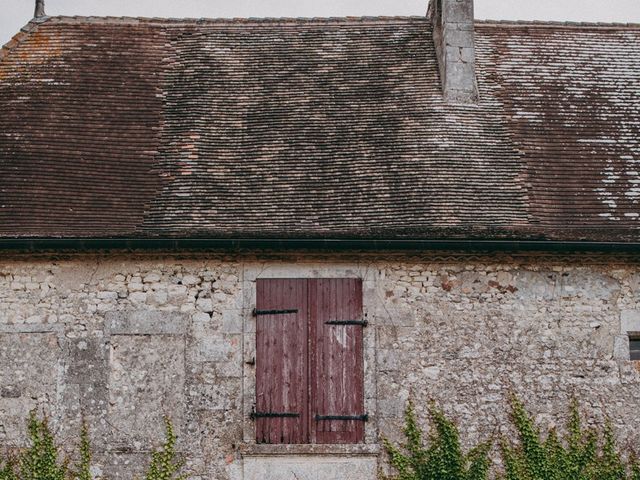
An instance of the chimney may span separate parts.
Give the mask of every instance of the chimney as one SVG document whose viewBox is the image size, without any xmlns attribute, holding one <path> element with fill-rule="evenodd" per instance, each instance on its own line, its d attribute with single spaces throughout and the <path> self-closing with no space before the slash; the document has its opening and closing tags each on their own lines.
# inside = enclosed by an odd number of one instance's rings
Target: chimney
<svg viewBox="0 0 640 480">
<path fill-rule="evenodd" d="M 473 0 L 430 0 L 428 15 L 432 22 L 434 39 L 439 65 L 444 98 L 450 103 L 467 104 L 476 103 L 478 99 L 478 94 L 475 67 L 474 22 L 474 5 Z"/>
<path fill-rule="evenodd" d="M 36 0 L 34 18 L 38 18 L 46 16 L 45 11 L 45 9 L 44 0 Z"/>
</svg>

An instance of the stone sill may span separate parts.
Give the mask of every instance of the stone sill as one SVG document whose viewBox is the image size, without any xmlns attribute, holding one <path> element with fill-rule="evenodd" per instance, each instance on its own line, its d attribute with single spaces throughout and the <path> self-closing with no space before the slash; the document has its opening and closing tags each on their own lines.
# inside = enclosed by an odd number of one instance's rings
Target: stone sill
<svg viewBox="0 0 640 480">
<path fill-rule="evenodd" d="M 276 456 L 290 456 L 294 455 L 307 456 L 377 456 L 380 452 L 380 446 L 377 444 L 337 444 L 333 445 L 317 444 L 294 444 L 290 445 L 274 444 L 240 444 L 238 450 L 243 457 Z"/>
</svg>

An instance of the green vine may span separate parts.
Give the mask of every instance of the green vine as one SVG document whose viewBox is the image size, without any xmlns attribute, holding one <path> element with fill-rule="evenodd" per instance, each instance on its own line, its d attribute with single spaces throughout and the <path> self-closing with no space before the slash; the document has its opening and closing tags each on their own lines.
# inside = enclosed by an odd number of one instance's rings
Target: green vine
<svg viewBox="0 0 640 480">
<path fill-rule="evenodd" d="M 38 420 L 35 411 L 31 411 L 27 423 L 28 437 L 31 445 L 24 451 L 20 454 L 18 479 L 23 480 L 65 480 L 68 475 L 68 459 L 60 460 L 57 446 L 55 444 L 54 437 L 49 427 L 48 420 L 45 416 L 43 420 Z"/>
<path fill-rule="evenodd" d="M 90 471 L 92 457 L 89 437 L 89 433 L 87 424 L 83 419 L 80 435 L 80 443 L 79 447 L 80 459 L 78 467 L 77 466 L 76 480 L 92 480 L 91 469 Z"/>
<path fill-rule="evenodd" d="M 39 421 L 35 412 L 31 412 L 27 420 L 28 447 L 18 452 L 15 458 L 0 458 L 0 480 L 92 480 L 91 468 L 92 454 L 87 423 L 83 421 L 78 446 L 78 462 L 73 469 L 69 469 L 69 461 L 58 454 L 60 450 L 50 429 L 47 417 Z M 164 422 L 166 431 L 164 444 L 158 449 L 152 452 L 150 464 L 145 475 L 145 480 L 183 480 L 187 477 L 179 474 L 184 464 L 183 460 L 177 460 L 177 455 L 175 447 L 177 438 L 170 420 L 165 417 Z"/>
<path fill-rule="evenodd" d="M 390 463 L 398 473 L 392 480 L 487 480 L 490 465 L 489 454 L 492 442 L 486 442 L 473 449 L 469 453 L 464 454 L 461 446 L 458 428 L 452 421 L 448 420 L 442 411 L 433 405 L 430 406 L 429 412 L 433 427 L 428 437 L 427 446 L 423 442 L 423 433 L 417 423 L 413 402 L 409 402 L 405 412 L 405 421 L 404 434 L 407 442 L 398 448 L 387 439 L 383 439 L 384 445 L 390 459 Z"/>
<path fill-rule="evenodd" d="M 15 462 L 11 458 L 3 461 L 0 457 L 0 480 L 18 480 L 16 472 L 16 466 Z"/>
<path fill-rule="evenodd" d="M 145 475 L 145 480 L 184 480 L 187 476 L 178 474 L 184 465 L 184 461 L 178 460 L 175 446 L 177 438 L 174 432 L 173 425 L 168 417 L 164 417 L 165 429 L 165 443 L 161 448 L 153 452 L 150 464 Z"/>
<path fill-rule="evenodd" d="M 397 446 L 387 439 L 383 440 L 390 464 L 397 474 L 388 480 L 485 480 L 490 477 L 505 480 L 640 480 L 640 462 L 633 452 L 625 452 L 617 446 L 613 428 L 609 421 L 599 428 L 583 428 L 578 402 L 574 399 L 570 405 L 568 419 L 562 433 L 553 428 L 544 433 L 538 427 L 520 399 L 513 395 L 509 398 L 510 408 L 510 418 L 517 435 L 516 442 L 505 437 L 499 439 L 498 448 L 502 458 L 502 465 L 493 469 L 489 457 L 492 447 L 492 442 L 483 443 L 466 454 L 462 451 L 459 431 L 456 425 L 444 416 L 441 410 L 432 405 L 429 410 L 429 417 L 433 425 L 425 443 L 423 432 L 417 423 L 414 406 L 410 401 L 405 412 L 404 434 L 405 442 Z"/>
<path fill-rule="evenodd" d="M 544 440 L 540 431 L 535 425 L 530 415 L 520 400 L 513 395 L 510 400 L 512 421 L 518 433 L 518 445 L 513 445 L 503 438 L 500 443 L 505 473 L 504 480 L 639 480 L 640 467 L 632 457 L 626 463 L 617 447 L 611 423 L 607 422 L 602 430 L 593 429 L 583 429 L 577 400 L 571 402 L 565 436 L 561 437 L 555 429 L 551 429 Z"/>
</svg>

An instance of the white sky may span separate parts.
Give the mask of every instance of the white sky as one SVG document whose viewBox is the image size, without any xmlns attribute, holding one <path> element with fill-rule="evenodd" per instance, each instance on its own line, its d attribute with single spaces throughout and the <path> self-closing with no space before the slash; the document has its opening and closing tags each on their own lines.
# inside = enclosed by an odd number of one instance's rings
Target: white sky
<svg viewBox="0 0 640 480">
<path fill-rule="evenodd" d="M 425 15 L 428 0 L 138 0 L 46 0 L 46 11 L 48 15 L 103 15 L 126 16 L 191 17 L 296 17 L 364 15 Z M 640 0 L 476 0 L 476 17 L 482 19 L 540 20 L 614 22 L 640 22 Z M 0 0 L 0 45 L 9 40 L 33 15 L 35 0 Z"/>
</svg>

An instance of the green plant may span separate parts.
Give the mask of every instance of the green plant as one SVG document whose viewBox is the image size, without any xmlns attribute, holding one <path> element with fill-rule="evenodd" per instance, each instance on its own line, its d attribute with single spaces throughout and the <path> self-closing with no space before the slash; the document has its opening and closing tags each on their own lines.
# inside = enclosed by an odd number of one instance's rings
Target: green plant
<svg viewBox="0 0 640 480">
<path fill-rule="evenodd" d="M 90 469 L 92 456 L 90 444 L 88 427 L 85 421 L 83 419 L 80 435 L 80 441 L 79 450 L 80 457 L 76 475 L 75 476 L 75 480 L 92 480 Z"/>
<path fill-rule="evenodd" d="M 42 420 L 38 420 L 35 411 L 31 411 L 27 423 L 30 446 L 20 454 L 18 476 L 19 480 L 66 480 L 68 472 L 68 461 L 64 460 L 60 461 L 58 457 L 58 449 L 55 444 L 54 437 L 49 427 L 47 417 Z"/>
<path fill-rule="evenodd" d="M 3 462 L 0 458 L 0 480 L 18 480 L 16 472 L 16 464 L 12 459 L 8 459 Z"/>
<path fill-rule="evenodd" d="M 175 447 L 177 438 L 174 431 L 172 423 L 168 417 L 164 417 L 165 429 L 165 442 L 161 448 L 152 452 L 151 462 L 145 475 L 145 480 L 183 480 L 187 476 L 178 474 L 184 465 L 184 461 L 177 459 L 177 454 Z"/>
<path fill-rule="evenodd" d="M 15 458 L 0 458 L 0 480 L 92 480 L 91 467 L 92 454 L 87 423 L 83 419 L 78 446 L 78 462 L 73 470 L 69 468 L 69 460 L 59 458 L 59 450 L 56 445 L 54 436 L 49 427 L 47 417 L 39 420 L 35 412 L 30 413 L 27 423 L 29 446 L 18 452 Z M 169 417 L 164 417 L 164 423 L 166 431 L 164 445 L 151 453 L 151 461 L 145 475 L 145 480 L 183 480 L 187 477 L 179 473 L 185 463 L 179 458 L 175 448 L 177 438 Z"/>
<path fill-rule="evenodd" d="M 391 465 L 398 473 L 394 480 L 487 480 L 490 466 L 489 453 L 492 442 L 486 442 L 473 449 L 468 453 L 464 455 L 460 442 L 459 432 L 457 426 L 445 416 L 441 410 L 431 405 L 429 412 L 433 425 L 428 438 L 427 447 L 423 442 L 423 433 L 417 423 L 413 402 L 409 402 L 405 412 L 405 421 L 404 432 L 406 443 L 400 447 L 395 446 L 387 438 L 383 440 L 385 448 L 389 456 Z"/>
<path fill-rule="evenodd" d="M 571 404 L 565 435 L 561 438 L 555 429 L 551 429 L 543 441 L 541 433 L 522 403 L 516 396 L 512 395 L 510 400 L 511 406 L 511 417 L 518 434 L 519 444 L 514 446 L 502 438 L 500 444 L 505 471 L 503 479 L 511 480 L 640 480 L 640 467 L 636 461 L 632 459 L 626 464 L 617 448 L 612 427 L 608 422 L 600 432 L 595 429 L 582 429 L 578 404 L 575 398 Z"/>
<path fill-rule="evenodd" d="M 613 429 L 609 421 L 604 428 L 603 436 L 604 440 L 601 453 L 597 461 L 597 467 L 594 467 L 595 476 L 592 478 L 600 480 L 625 480 L 628 478 L 627 473 L 628 467 L 623 461 L 620 454 L 617 449 Z"/>
<path fill-rule="evenodd" d="M 630 460 L 631 480 L 640 480 L 640 463 L 638 459 L 635 454 L 634 452 L 630 457 Z"/>
</svg>

